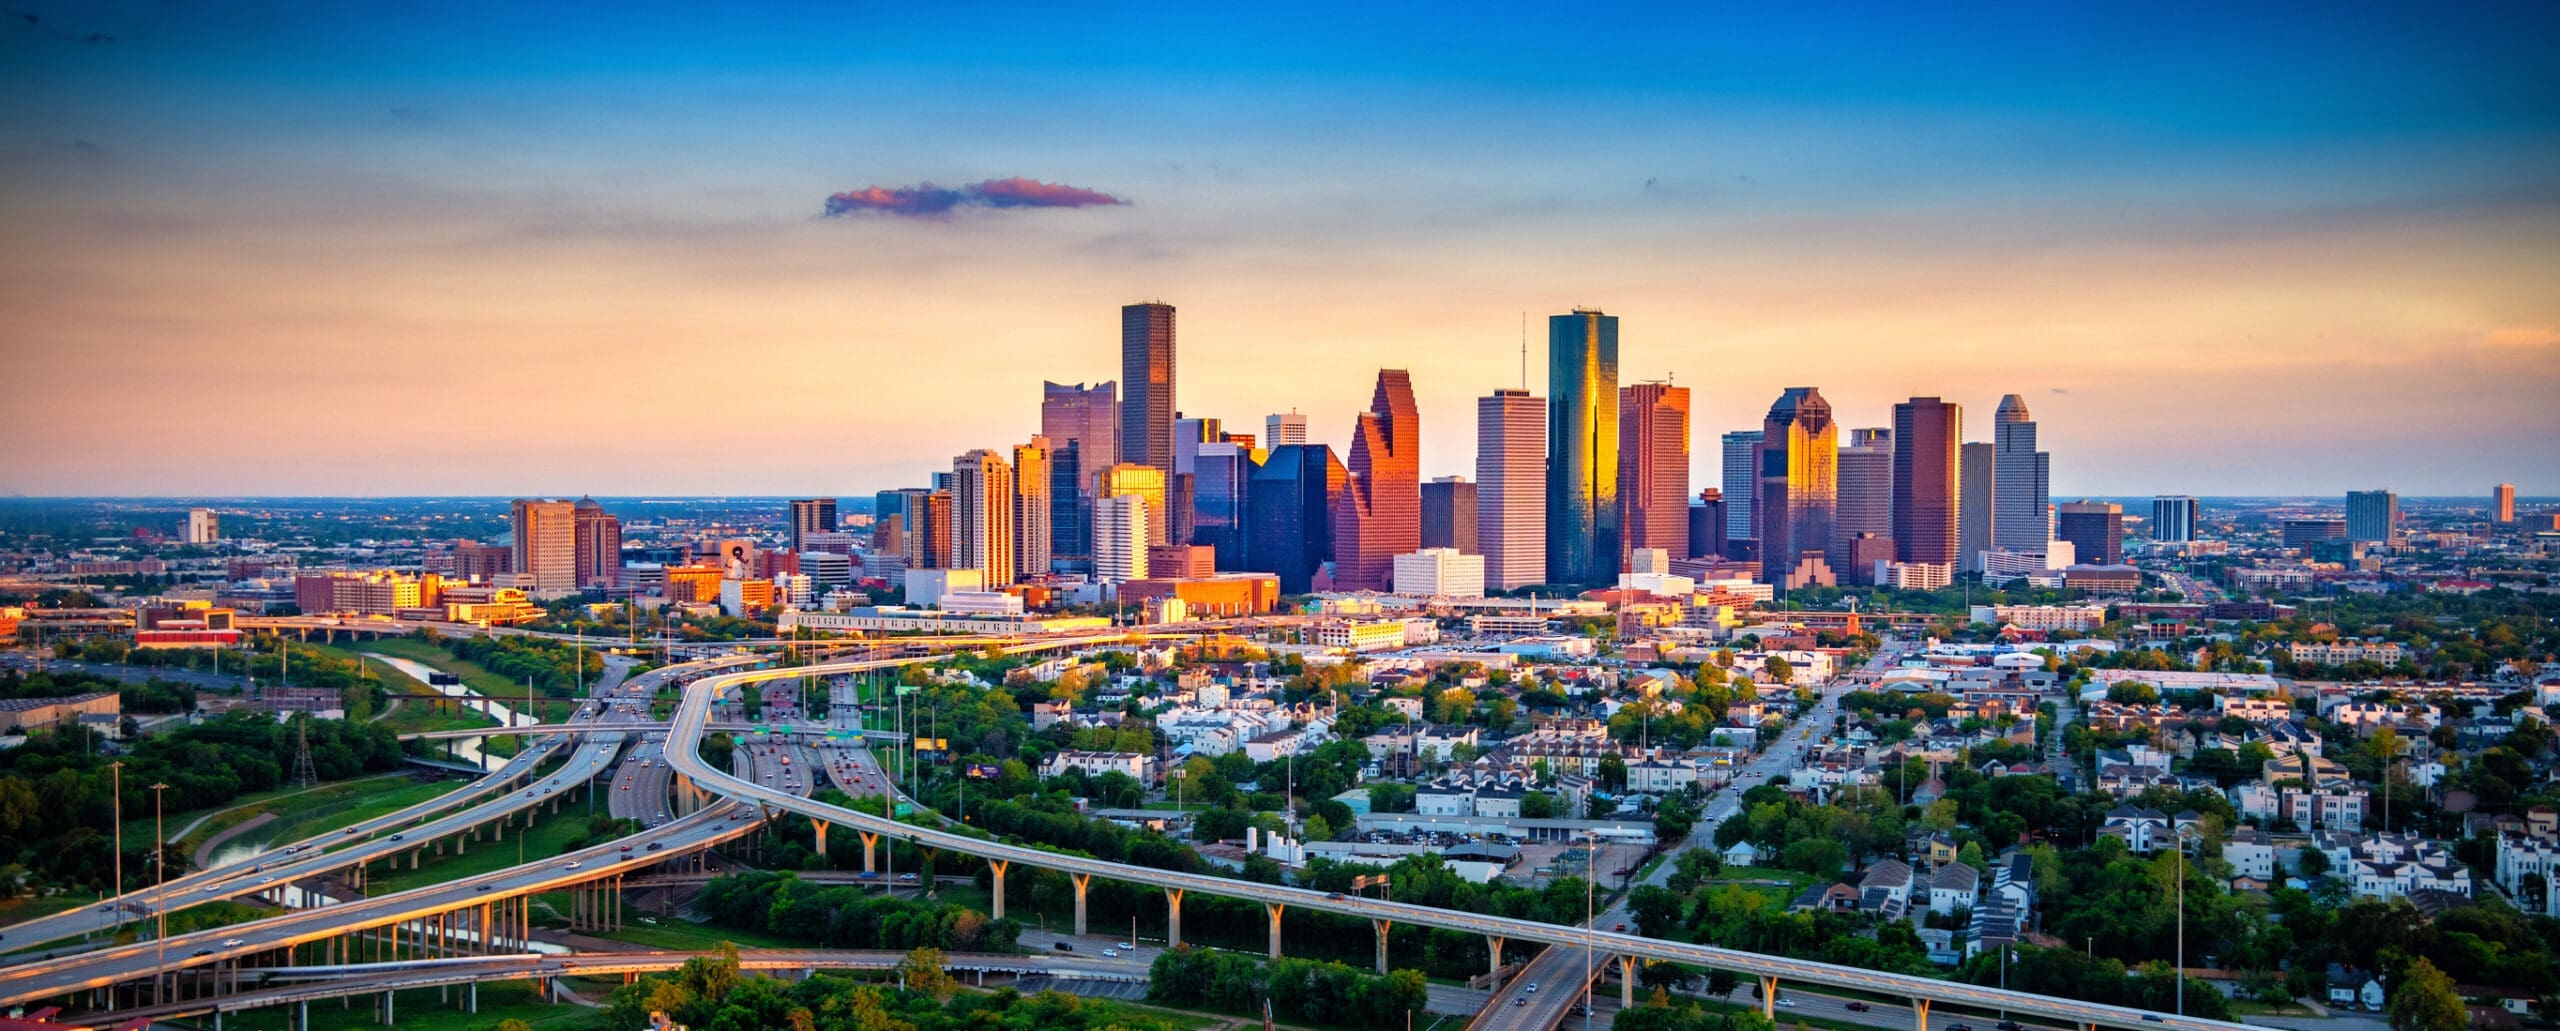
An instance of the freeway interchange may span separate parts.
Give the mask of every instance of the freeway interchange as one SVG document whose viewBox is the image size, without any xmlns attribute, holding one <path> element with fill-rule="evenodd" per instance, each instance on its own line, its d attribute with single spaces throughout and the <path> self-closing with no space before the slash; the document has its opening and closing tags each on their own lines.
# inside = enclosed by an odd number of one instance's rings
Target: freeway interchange
<svg viewBox="0 0 2560 1031">
<path fill-rule="evenodd" d="M 739 743 L 730 770 L 717 769 L 699 754 L 720 703 L 797 678 L 867 672 L 935 660 L 929 653 L 758 669 L 735 657 L 672 666 L 601 686 L 598 701 L 557 731 L 578 736 L 571 745 L 530 745 L 509 765 L 456 794 L 359 825 L 339 848 L 322 839 L 170 884 L 167 907 L 251 893 L 322 872 L 417 856 L 438 841 L 463 847 L 476 831 L 585 787 L 607 792 L 608 812 L 644 825 L 633 837 L 437 885 L 330 904 L 237 925 L 0 967 L 0 1007 L 66 999 L 146 1015 L 218 1012 L 326 995 L 603 970 L 626 953 L 532 956 L 530 895 L 569 889 L 581 920 L 610 926 L 623 879 L 752 833 L 762 818 L 789 811 L 812 819 L 822 842 L 830 827 L 850 829 L 869 847 L 885 838 L 985 860 L 996 885 L 992 915 L 1002 918 L 1005 876 L 1015 866 L 1066 872 L 1076 887 L 1076 934 L 1084 934 L 1084 894 L 1092 877 L 1157 887 L 1167 894 L 1169 945 L 1180 943 L 1181 900 L 1191 892 L 1255 901 L 1270 915 L 1276 955 L 1279 923 L 1292 908 L 1368 919 L 1378 933 L 1378 966 L 1387 967 L 1386 929 L 1401 923 L 1483 934 L 1501 952 L 1544 946 L 1512 984 L 1543 983 L 1545 994 L 1498 992 L 1472 1027 L 1553 1028 L 1603 969 L 1655 960 L 1726 970 L 1759 981 L 1765 1008 L 1791 986 L 1831 988 L 1911 1000 L 1913 1024 L 1926 1031 L 1933 1005 L 2002 1012 L 2066 1026 L 2220 1031 L 2241 1025 L 1628 934 L 1623 904 L 1574 927 L 1102 861 L 873 816 L 808 798 L 822 777 L 849 794 L 891 792 L 884 774 L 862 748 L 805 745 L 774 736 Z M 1767 776 L 1789 765 L 1834 702 L 1827 699 L 1756 762 L 1752 772 Z M 312 954 L 341 969 L 318 989 L 245 991 L 314 972 Z M 58 939 L 97 930 L 97 919 L 10 928 L 8 945 L 23 948 L 25 927 Z M 669 683 L 682 686 L 682 699 L 666 725 L 647 720 L 648 700 Z M 1734 812 L 1739 786 L 1714 798 L 1697 834 L 1711 838 L 1715 821 Z M 396 969 L 377 961 L 412 954 L 444 960 L 444 966 Z M 566 753 L 561 766 L 520 790 L 512 786 L 550 756 Z M 1012 651 L 1030 651 L 1092 643 L 1078 638 L 1013 642 Z M 1033 956 L 1050 975 L 1083 971 L 1078 962 Z M 137 891 L 119 902 L 144 906 L 159 893 Z M 433 820 L 427 814 L 477 799 L 478 804 Z M 847 965 L 813 953 L 805 966 Z"/>
</svg>

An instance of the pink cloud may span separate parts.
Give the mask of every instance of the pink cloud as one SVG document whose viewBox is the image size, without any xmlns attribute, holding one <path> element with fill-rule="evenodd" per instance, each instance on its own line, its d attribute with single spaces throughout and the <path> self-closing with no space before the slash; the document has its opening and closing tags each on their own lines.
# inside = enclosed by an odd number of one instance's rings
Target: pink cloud
<svg viewBox="0 0 2560 1031">
<path fill-rule="evenodd" d="M 1131 203 L 1126 199 L 1098 191 L 1063 184 L 1045 183 L 1022 176 L 971 183 L 955 189 L 939 187 L 929 182 L 909 187 L 870 186 L 864 189 L 833 194 L 826 201 L 825 214 L 830 217 L 871 212 L 913 217 L 939 218 L 966 204 L 1000 209 L 1055 207 L 1074 208 Z"/>
</svg>

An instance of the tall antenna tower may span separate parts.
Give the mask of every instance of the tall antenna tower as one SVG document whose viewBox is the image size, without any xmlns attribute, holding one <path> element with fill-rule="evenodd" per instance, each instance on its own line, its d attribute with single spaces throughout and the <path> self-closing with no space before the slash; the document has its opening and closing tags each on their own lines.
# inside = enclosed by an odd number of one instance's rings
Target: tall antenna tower
<svg viewBox="0 0 2560 1031">
<path fill-rule="evenodd" d="M 307 711 L 296 721 L 297 733 L 297 752 L 293 774 L 293 782 L 297 787 L 308 788 L 316 784 L 316 772 L 308 742 L 307 729 L 311 718 Z"/>
<path fill-rule="evenodd" d="M 1528 387 L 1527 376 L 1528 352 L 1526 326 L 1526 314 L 1525 310 L 1521 313 L 1520 336 L 1520 373 L 1521 389 L 1525 391 Z"/>
</svg>

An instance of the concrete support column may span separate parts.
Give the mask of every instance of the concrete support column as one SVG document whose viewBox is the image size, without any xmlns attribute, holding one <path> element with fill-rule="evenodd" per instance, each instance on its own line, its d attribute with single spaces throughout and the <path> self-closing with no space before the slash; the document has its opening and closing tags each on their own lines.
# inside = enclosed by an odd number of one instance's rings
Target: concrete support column
<svg viewBox="0 0 2560 1031">
<path fill-rule="evenodd" d="M 477 992 L 477 982 L 470 982 L 466 984 L 465 999 L 465 1007 L 467 1012 L 474 1014 L 478 1013 Z"/>
<path fill-rule="evenodd" d="M 1775 976 L 1760 976 L 1763 1016 L 1774 1022 L 1774 1010 L 1779 981 Z M 1921 1031 L 1925 1031 L 1925 1016 L 1922 1022 Z"/>
<path fill-rule="evenodd" d="M 1507 939 L 1496 936 L 1488 936 L 1489 958 L 1489 974 L 1499 973 L 1503 965 L 1502 954 Z"/>
<path fill-rule="evenodd" d="M 822 857 L 827 854 L 827 834 L 829 827 L 828 823 L 822 820 L 813 820 L 816 851 Z"/>
<path fill-rule="evenodd" d="M 293 1024 L 295 1031 L 309 1031 L 310 1021 L 307 1001 L 296 1002 Z"/>
<path fill-rule="evenodd" d="M 379 1004 L 379 1022 L 386 1026 L 395 1026 L 395 994 L 389 990 L 381 993 Z"/>
<path fill-rule="evenodd" d="M 419 870 L 420 858 L 424 851 L 423 847 L 411 850 L 409 857 L 410 859 L 410 870 Z"/>
<path fill-rule="evenodd" d="M 1932 1004 L 1930 1000 L 1915 998 L 1912 1002 L 1916 1031 L 1928 1031 L 1930 1014 Z"/>
<path fill-rule="evenodd" d="M 1389 934 L 1393 922 L 1380 918 L 1373 918 L 1372 922 L 1376 932 L 1376 972 L 1383 975 L 1389 971 L 1388 949 Z"/>
<path fill-rule="evenodd" d="M 876 833 L 866 832 L 859 832 L 864 847 L 863 868 L 866 873 L 877 873 L 876 856 L 876 846 L 880 836 Z"/>
<path fill-rule="evenodd" d="M 1632 1008 L 1635 1004 L 1635 990 L 1637 966 L 1637 959 L 1633 956 L 1621 956 L 1617 958 L 1620 969 L 1620 976 L 1622 983 L 1622 996 L 1621 1003 L 1623 1008 Z"/>
<path fill-rule="evenodd" d="M 1285 905 L 1266 902 L 1269 922 L 1268 943 L 1268 957 L 1274 961 L 1282 957 L 1282 921 Z"/>
<path fill-rule="evenodd" d="M 1181 940 L 1180 932 L 1181 904 L 1184 893 L 1183 889 L 1167 888 L 1166 892 L 1168 900 L 1168 929 L 1167 948 L 1179 947 Z"/>
<path fill-rule="evenodd" d="M 992 877 L 991 913 L 993 919 L 1004 920 L 1006 885 L 1006 874 L 1009 868 L 1009 861 L 999 860 L 990 860 L 988 864 Z"/>
</svg>

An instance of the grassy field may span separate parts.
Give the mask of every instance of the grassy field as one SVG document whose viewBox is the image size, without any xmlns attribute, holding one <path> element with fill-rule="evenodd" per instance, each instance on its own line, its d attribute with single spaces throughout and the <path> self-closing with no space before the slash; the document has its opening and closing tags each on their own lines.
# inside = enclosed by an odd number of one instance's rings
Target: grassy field
<svg viewBox="0 0 2560 1031">
<path fill-rule="evenodd" d="M 0 900 L 0 926 L 35 919 L 76 908 L 82 904 L 94 902 L 94 898 L 63 896 L 23 897 Z"/>
<path fill-rule="evenodd" d="M 604 1028 L 601 1011 L 574 1005 L 544 1003 L 530 981 L 488 982 L 479 986 L 479 1013 L 467 1013 L 460 1007 L 461 989 L 456 988 L 449 1001 L 439 1001 L 437 989 L 417 989 L 395 993 L 395 1024 L 404 1031 L 484 1031 L 512 1018 L 544 1031 L 581 1031 Z M 345 1009 L 335 1003 L 313 1003 L 309 1008 L 311 1031 L 345 1031 L 381 1028 L 375 996 L 364 996 Z M 225 1014 L 225 1027 L 282 1030 L 291 1027 L 291 1011 L 279 1007 Z"/>
<path fill-rule="evenodd" d="M 584 802 L 566 804 L 559 813 L 539 817 L 529 831 L 512 817 L 505 840 L 473 842 L 464 855 L 428 853 L 414 871 L 403 858 L 391 870 L 377 867 L 368 885 L 368 894 L 379 896 L 483 874 L 560 854 L 567 843 L 586 835 L 588 818 Z"/>
<path fill-rule="evenodd" d="M 281 816 L 277 822 L 261 830 L 271 841 L 288 842 L 322 834 L 386 815 L 439 797 L 466 786 L 468 782 L 461 780 L 441 780 L 406 784 L 396 788 L 374 790 L 324 806 L 317 806 Z"/>
<path fill-rule="evenodd" d="M 592 937 L 661 949 L 713 952 L 722 942 L 733 943 L 742 948 L 806 948 L 805 944 L 767 935 L 715 927 L 678 918 L 647 918 L 659 920 L 656 924 L 642 923 L 643 914 L 626 912 L 626 927 L 618 931 L 602 932 L 583 932 Z"/>
<path fill-rule="evenodd" d="M 271 812 L 286 818 L 305 809 L 323 807 L 345 799 L 383 790 L 398 774 L 383 774 L 302 789 L 287 787 L 237 797 L 224 809 L 187 835 L 173 839 L 173 844 L 189 850 L 213 835 L 263 813 Z M 138 818 L 125 820 L 123 831 L 127 848 L 147 848 L 154 835 L 154 823 L 147 810 Z M 165 829 L 173 835 L 210 810 L 166 813 Z"/>
</svg>

